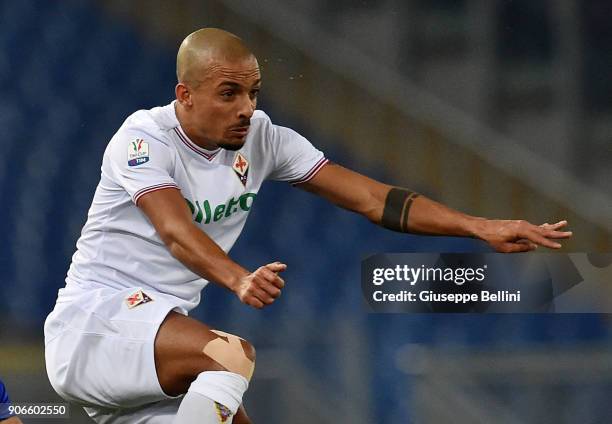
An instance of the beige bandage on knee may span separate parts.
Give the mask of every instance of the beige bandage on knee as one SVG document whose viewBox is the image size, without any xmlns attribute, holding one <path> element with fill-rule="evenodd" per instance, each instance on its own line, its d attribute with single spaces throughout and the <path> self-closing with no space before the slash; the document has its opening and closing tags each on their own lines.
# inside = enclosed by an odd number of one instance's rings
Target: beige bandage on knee
<svg viewBox="0 0 612 424">
<path fill-rule="evenodd" d="M 222 366 L 228 371 L 243 375 L 249 382 L 254 372 L 255 363 L 246 354 L 242 345 L 240 337 L 217 330 L 210 330 L 221 337 L 208 342 L 203 349 L 203 353 L 208 356 Z"/>
</svg>

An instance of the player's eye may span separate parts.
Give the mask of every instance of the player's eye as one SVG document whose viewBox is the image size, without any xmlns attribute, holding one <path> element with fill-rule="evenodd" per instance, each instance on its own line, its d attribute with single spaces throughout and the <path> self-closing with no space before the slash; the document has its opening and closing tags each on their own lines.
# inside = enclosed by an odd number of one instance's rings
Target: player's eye
<svg viewBox="0 0 612 424">
<path fill-rule="evenodd" d="M 226 90 L 222 92 L 221 91 L 221 96 L 225 98 L 230 98 L 235 94 L 233 90 Z"/>
<path fill-rule="evenodd" d="M 256 99 L 259 93 L 260 89 L 252 89 L 250 93 L 250 97 L 254 99 L 255 97 Z"/>
</svg>

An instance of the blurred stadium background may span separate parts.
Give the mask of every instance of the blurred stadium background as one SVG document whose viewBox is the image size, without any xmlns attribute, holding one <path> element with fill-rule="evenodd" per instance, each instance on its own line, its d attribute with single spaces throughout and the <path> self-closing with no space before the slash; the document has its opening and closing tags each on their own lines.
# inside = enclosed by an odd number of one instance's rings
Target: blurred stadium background
<svg viewBox="0 0 612 424">
<path fill-rule="evenodd" d="M 42 324 L 61 285 L 98 180 L 101 157 L 107 142 L 126 116 L 136 110 L 165 104 L 173 98 L 175 50 L 183 37 L 196 28 L 215 25 L 241 35 L 256 52 L 265 78 L 260 107 L 277 123 L 296 128 L 333 160 L 398 185 L 409 187 L 476 215 L 527 219 L 538 223 L 567 217 L 575 234 L 564 251 L 610 252 L 612 236 L 612 3 L 606 1 L 550 0 L 287 0 L 134 1 L 4 0 L 0 2 L 0 282 L 0 373 L 15 402 L 58 401 L 45 376 L 42 348 Z M 350 214 L 282 184 L 265 185 L 232 257 L 250 268 L 278 258 L 289 263 L 283 299 L 263 311 L 251 311 L 221 289 L 208 287 L 203 303 L 193 314 L 210 324 L 250 339 L 258 349 L 258 368 L 245 402 L 256 423 L 528 423 L 612 423 L 612 325 L 607 315 L 377 315 L 365 313 L 360 293 L 359 260 L 372 253 L 422 251 L 488 251 L 482 243 L 469 240 L 405 236 L 383 231 Z M 89 422 L 75 406 L 71 423 Z"/>
</svg>

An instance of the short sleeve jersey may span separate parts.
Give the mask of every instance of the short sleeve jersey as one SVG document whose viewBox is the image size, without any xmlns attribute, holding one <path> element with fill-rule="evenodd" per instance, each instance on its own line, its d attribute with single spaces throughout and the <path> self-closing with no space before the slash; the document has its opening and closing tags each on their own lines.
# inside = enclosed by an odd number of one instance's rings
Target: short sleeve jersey
<svg viewBox="0 0 612 424">
<path fill-rule="evenodd" d="M 254 112 L 244 146 L 239 151 L 203 149 L 190 140 L 178 123 L 174 102 L 166 106 L 136 112 L 127 119 L 110 141 L 104 154 L 100 180 L 68 273 L 66 289 L 60 290 L 60 300 L 84 289 L 99 286 L 116 288 L 139 287 L 148 288 L 175 296 L 180 300 L 181 307 L 188 311 L 199 303 L 201 291 L 208 282 L 191 271 L 173 257 L 146 216 L 137 205 L 140 197 L 157 190 L 171 188 L 179 189 L 192 213 L 194 222 L 225 251 L 229 251 L 242 231 L 247 217 L 264 180 L 277 180 L 298 184 L 310 180 L 327 162 L 322 152 L 318 150 L 306 139 L 291 129 L 272 124 L 268 116 L 262 111 Z"/>
</svg>

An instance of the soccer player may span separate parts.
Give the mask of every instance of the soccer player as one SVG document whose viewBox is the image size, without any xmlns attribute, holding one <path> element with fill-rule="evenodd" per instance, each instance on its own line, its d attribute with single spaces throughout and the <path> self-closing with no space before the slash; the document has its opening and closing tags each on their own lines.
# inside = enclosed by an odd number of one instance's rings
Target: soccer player
<svg viewBox="0 0 612 424">
<path fill-rule="evenodd" d="M 4 384 L 0 379 L 0 424 L 22 424 L 22 421 L 9 410 L 10 402 L 9 396 Z"/>
<path fill-rule="evenodd" d="M 232 291 L 243 303 L 259 309 L 276 301 L 285 283 L 279 274 L 287 268 L 283 262 L 268 263 L 251 272 L 226 255 L 241 231 L 264 180 L 285 181 L 323 197 L 337 205 L 360 214 L 376 224 L 395 231 L 482 238 L 499 252 L 524 252 L 541 245 L 559 249 L 559 240 L 572 234 L 561 230 L 567 222 L 538 226 L 522 221 L 491 220 L 464 215 L 407 189 L 389 186 L 329 162 L 320 151 L 292 129 L 274 125 L 265 113 L 255 109 L 262 80 L 257 59 L 239 38 L 223 30 L 208 28 L 195 31 L 184 40 L 178 50 L 176 100 L 165 106 L 136 112 L 128 118 L 111 139 L 103 157 L 101 177 L 63 288 L 59 291 L 57 304 L 45 323 L 46 363 L 50 383 L 63 398 L 86 406 L 87 413 L 98 423 L 250 423 L 241 402 L 255 368 L 254 346 L 239 337 L 216 330 L 186 315 L 199 303 L 201 290 L 211 281 Z"/>
</svg>

